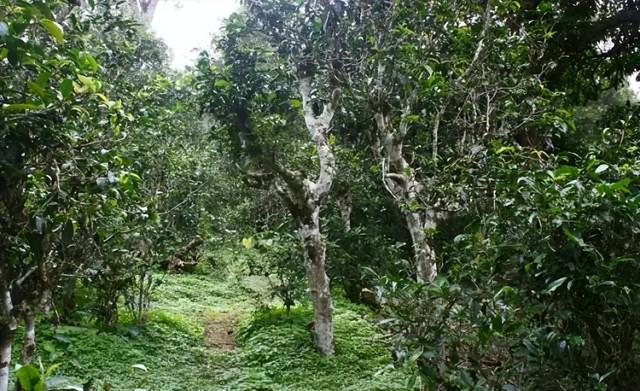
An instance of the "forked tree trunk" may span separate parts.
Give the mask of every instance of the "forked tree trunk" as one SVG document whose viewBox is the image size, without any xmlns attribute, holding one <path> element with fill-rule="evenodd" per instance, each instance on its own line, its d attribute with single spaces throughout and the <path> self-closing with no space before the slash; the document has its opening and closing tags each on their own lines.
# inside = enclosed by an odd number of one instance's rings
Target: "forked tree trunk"
<svg viewBox="0 0 640 391">
<path fill-rule="evenodd" d="M 377 113 L 376 120 L 378 135 L 378 149 L 375 153 L 382 154 L 383 175 L 382 179 L 386 189 L 393 197 L 399 208 L 403 211 L 407 228 L 411 236 L 416 276 L 417 282 L 432 282 L 437 276 L 436 254 L 426 230 L 437 228 L 434 212 L 420 210 L 422 206 L 419 197 L 422 190 L 422 185 L 416 177 L 414 171 L 403 155 L 403 142 L 407 132 L 407 123 L 402 120 L 396 130 L 391 127 L 389 118 L 381 113 Z"/>
<path fill-rule="evenodd" d="M 327 102 L 322 113 L 318 115 L 314 114 L 312 98 L 312 79 L 310 75 L 303 74 L 299 81 L 299 91 L 302 98 L 304 119 L 309 134 L 315 145 L 320 165 L 320 171 L 316 182 L 305 180 L 304 185 L 308 215 L 301 220 L 300 233 L 305 249 L 309 279 L 309 284 L 314 306 L 315 340 L 318 351 L 324 355 L 334 355 L 333 341 L 332 302 L 330 288 L 330 282 L 325 269 L 326 246 L 321 234 L 320 219 L 320 209 L 331 189 L 336 171 L 336 160 L 328 141 L 329 132 L 334 113 L 333 102 Z"/>
<path fill-rule="evenodd" d="M 305 177 L 301 172 L 289 170 L 272 162 L 272 168 L 286 184 L 286 190 L 276 184 L 278 191 L 288 208 L 299 224 L 298 232 L 302 242 L 308 275 L 308 281 L 314 309 L 314 339 L 317 350 L 324 355 L 334 355 L 333 341 L 332 304 L 330 288 L 330 281 L 326 273 L 325 267 L 326 245 L 321 233 L 320 210 L 331 189 L 336 170 L 336 161 L 328 141 L 328 135 L 334 112 L 331 102 L 326 104 L 323 111 L 320 115 L 316 115 L 313 110 L 311 76 L 302 75 L 299 81 L 299 90 L 302 98 L 304 118 L 307 130 L 315 145 L 320 165 L 320 172 L 315 182 Z"/>
<path fill-rule="evenodd" d="M 429 208 L 434 205 L 424 205 L 419 198 L 423 187 L 404 155 L 403 147 L 408 131 L 409 122 L 416 95 L 415 91 L 404 98 L 402 113 L 398 122 L 393 125 L 382 98 L 375 102 L 377 135 L 374 139 L 374 152 L 382 159 L 383 169 L 383 182 L 404 213 L 407 226 L 412 238 L 417 282 L 431 282 L 437 277 L 436 252 L 426 231 L 437 229 L 437 219 L 441 216 L 432 209 L 420 210 L 425 206 Z M 462 76 L 456 79 L 445 98 L 443 103 L 435 114 L 434 125 L 432 131 L 432 148 L 434 167 L 438 159 L 439 127 L 446 110 L 452 99 L 454 91 L 462 87 L 476 67 L 487 47 L 486 43 L 490 28 L 493 0 L 487 0 L 485 7 L 483 29 L 481 38 L 477 45 L 473 58 Z M 384 97 L 384 86 L 388 76 L 384 63 L 378 63 L 376 89 L 371 96 L 375 97 Z"/>
<path fill-rule="evenodd" d="M 23 345 L 21 353 L 21 365 L 27 365 L 32 363 L 36 349 L 36 331 L 35 316 L 34 312 L 30 309 L 26 309 L 23 316 L 24 318 L 24 328 Z"/>
</svg>

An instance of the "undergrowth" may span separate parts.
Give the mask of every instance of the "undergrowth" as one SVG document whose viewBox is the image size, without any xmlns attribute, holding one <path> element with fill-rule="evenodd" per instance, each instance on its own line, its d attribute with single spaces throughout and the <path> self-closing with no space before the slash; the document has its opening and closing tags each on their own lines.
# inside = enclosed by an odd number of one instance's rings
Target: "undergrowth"
<svg viewBox="0 0 640 391">
<path fill-rule="evenodd" d="M 381 341 L 376 329 L 363 318 L 363 308 L 354 309 L 342 300 L 337 303 L 334 319 L 335 323 L 335 357 L 326 358 L 319 355 L 314 349 L 311 334 L 306 326 L 312 318 L 312 313 L 307 307 L 295 307 L 289 314 L 282 308 L 258 310 L 244 320 L 238 330 L 238 340 L 242 351 L 230 358 L 233 370 L 222 371 L 224 390 L 406 390 L 405 382 L 400 373 L 392 371 L 389 352 Z"/>
<path fill-rule="evenodd" d="M 103 329 L 86 320 L 78 326 L 54 326 L 43 323 L 39 328 L 39 357 L 45 365 L 61 364 L 56 373 L 69 377 L 79 385 L 93 379 L 94 390 L 102 390 L 107 383 L 111 390 L 152 390 L 156 391 L 199 390 L 403 390 L 405 382 L 402 372 L 391 369 L 390 355 L 377 330 L 367 319 L 367 310 L 338 297 L 334 314 L 336 357 L 324 358 L 315 352 L 307 323 L 313 318 L 309 306 L 304 304 L 293 308 L 290 313 L 264 300 L 260 293 L 261 281 L 254 279 L 217 279 L 209 275 L 169 275 L 156 289 L 147 324 L 136 325 L 123 318 L 117 327 Z M 202 340 L 207 317 L 229 314 L 241 319 L 235 334 L 238 347 L 231 351 L 222 351 L 206 347 Z"/>
</svg>

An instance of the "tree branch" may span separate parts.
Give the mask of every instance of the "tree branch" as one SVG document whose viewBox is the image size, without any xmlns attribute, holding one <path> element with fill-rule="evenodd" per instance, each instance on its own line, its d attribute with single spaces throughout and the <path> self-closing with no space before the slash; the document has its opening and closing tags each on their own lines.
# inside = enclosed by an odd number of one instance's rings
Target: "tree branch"
<svg viewBox="0 0 640 391">
<path fill-rule="evenodd" d="M 313 110 L 311 76 L 306 75 L 299 79 L 299 91 L 302 98 L 304 119 L 308 131 L 315 144 L 320 164 L 320 171 L 316 183 L 310 182 L 310 189 L 315 196 L 320 199 L 326 196 L 330 191 L 336 169 L 336 160 L 328 141 L 328 134 L 330 130 L 330 125 L 335 112 L 331 102 L 325 104 L 323 111 L 319 116 L 316 116 Z"/>
</svg>

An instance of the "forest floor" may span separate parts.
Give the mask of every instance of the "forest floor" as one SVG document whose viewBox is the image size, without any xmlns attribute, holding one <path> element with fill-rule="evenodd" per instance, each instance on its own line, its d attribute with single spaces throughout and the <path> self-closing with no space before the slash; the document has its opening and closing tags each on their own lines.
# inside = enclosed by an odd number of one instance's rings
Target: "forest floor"
<svg viewBox="0 0 640 391">
<path fill-rule="evenodd" d="M 389 351 L 379 331 L 372 322 L 370 312 L 365 308 L 351 303 L 337 295 L 335 302 L 335 331 L 336 357 L 323 358 L 314 351 L 310 334 L 306 326 L 313 316 L 308 304 L 295 307 L 288 313 L 268 297 L 266 282 L 259 278 L 223 278 L 202 274 L 166 276 L 162 284 L 155 288 L 147 323 L 143 326 L 124 321 L 110 329 L 99 328 L 88 322 L 74 326 L 40 326 L 39 355 L 45 366 L 63 363 L 55 372 L 79 384 L 93 378 L 94 390 L 153 391 L 188 390 L 298 390 L 302 391 L 325 390 L 405 390 L 406 378 L 404 371 L 393 369 Z"/>
</svg>

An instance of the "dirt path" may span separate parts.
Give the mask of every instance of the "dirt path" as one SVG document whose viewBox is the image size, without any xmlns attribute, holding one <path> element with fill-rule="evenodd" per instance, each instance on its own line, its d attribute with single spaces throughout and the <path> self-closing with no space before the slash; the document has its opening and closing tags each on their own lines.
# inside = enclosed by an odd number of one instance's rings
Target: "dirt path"
<svg viewBox="0 0 640 391">
<path fill-rule="evenodd" d="M 215 349 L 228 351 L 236 349 L 234 330 L 239 318 L 238 314 L 221 312 L 212 314 L 204 321 L 204 342 L 207 347 Z"/>
</svg>

